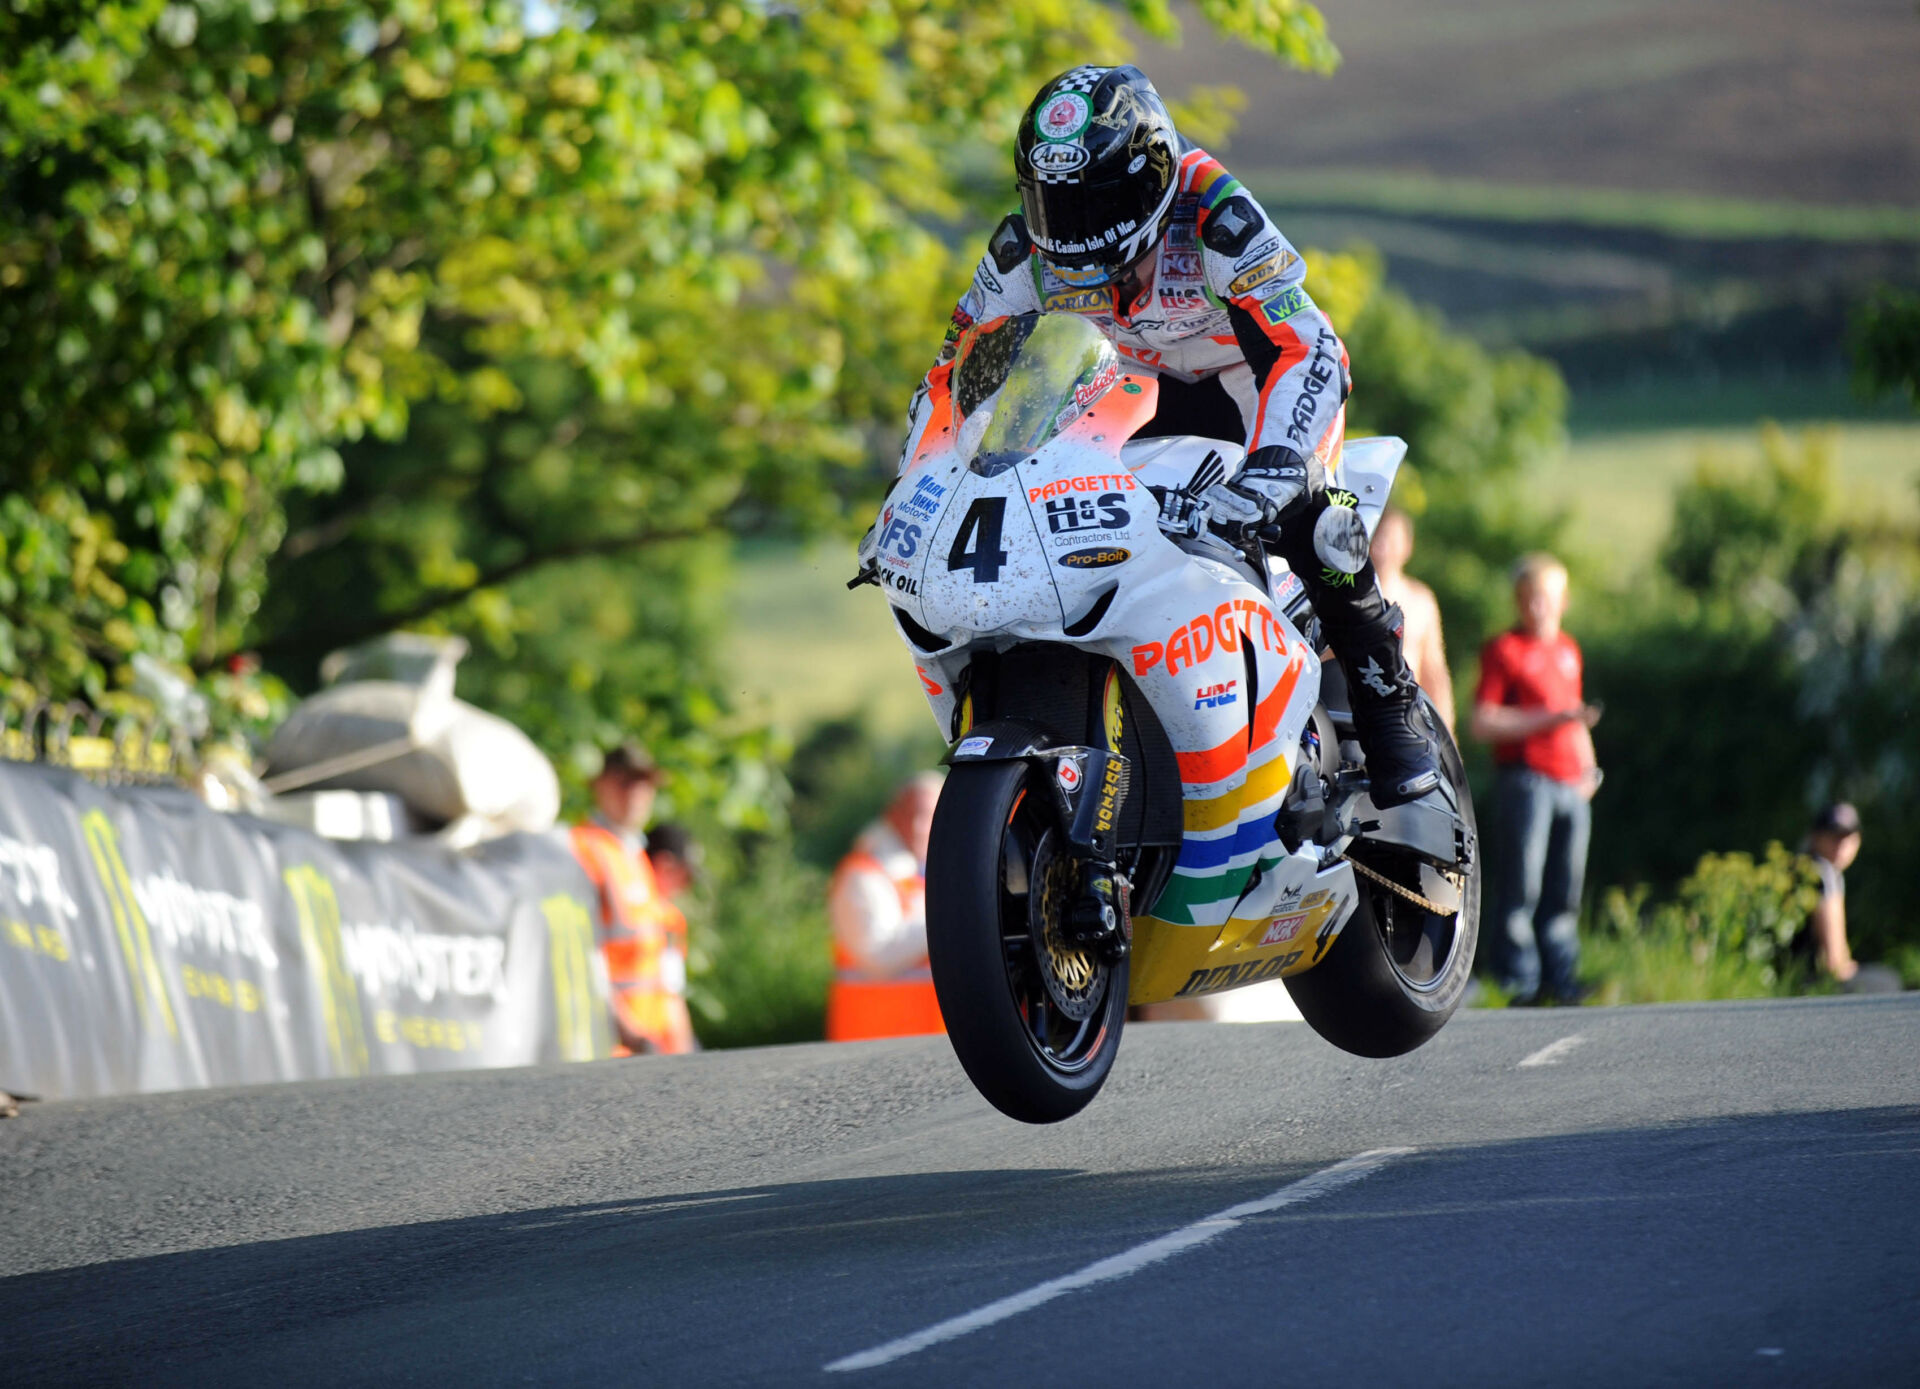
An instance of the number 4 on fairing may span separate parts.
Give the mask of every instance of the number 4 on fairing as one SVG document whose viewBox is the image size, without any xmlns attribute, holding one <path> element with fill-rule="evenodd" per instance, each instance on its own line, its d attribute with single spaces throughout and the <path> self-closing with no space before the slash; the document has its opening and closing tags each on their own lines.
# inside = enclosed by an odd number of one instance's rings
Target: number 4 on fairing
<svg viewBox="0 0 1920 1389">
<path fill-rule="evenodd" d="M 976 498 L 964 517 L 949 552 L 947 567 L 951 571 L 971 568 L 975 583 L 992 583 L 997 581 L 1002 567 L 1008 562 L 1008 554 L 1001 546 L 1006 500 L 1002 495 Z M 968 548 L 971 541 L 975 548 Z"/>
</svg>

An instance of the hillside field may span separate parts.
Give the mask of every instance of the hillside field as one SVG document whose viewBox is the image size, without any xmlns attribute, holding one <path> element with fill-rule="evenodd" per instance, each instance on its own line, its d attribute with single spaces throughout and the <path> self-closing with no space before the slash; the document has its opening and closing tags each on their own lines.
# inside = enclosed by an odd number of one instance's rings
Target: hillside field
<svg viewBox="0 0 1920 1389">
<path fill-rule="evenodd" d="M 1278 69 L 1271 61 L 1216 37 L 1187 9 L 1180 48 L 1143 44 L 1136 60 L 1176 100 L 1197 86 L 1233 84 L 1247 96 L 1239 129 L 1220 152 L 1244 176 L 1395 177 L 1516 187 L 1593 189 L 1802 205 L 1813 208 L 1920 208 L 1920 15 L 1900 0 L 1829 0 L 1814 7 L 1790 0 L 1567 0 L 1553 5 L 1526 0 L 1323 0 L 1320 8 L 1344 62 L 1330 79 Z"/>
<path fill-rule="evenodd" d="M 1860 302 L 1882 284 L 1920 285 L 1920 14 L 1907 2 L 1839 0 L 1812 8 L 1785 0 L 1586 0 L 1547 6 L 1522 0 L 1329 0 L 1320 7 L 1344 62 L 1330 78 L 1289 71 L 1217 37 L 1187 10 L 1182 47 L 1143 44 L 1136 58 L 1173 100 L 1227 85 L 1245 98 L 1231 135 L 1203 139 L 1259 196 L 1296 245 L 1334 249 L 1365 243 L 1382 253 L 1389 282 L 1444 313 L 1454 329 L 1490 346 L 1518 345 L 1555 360 L 1573 388 L 1576 428 L 1735 425 L 1750 419 L 1896 418 L 1858 400 L 1850 390 L 1846 325 Z"/>
<path fill-rule="evenodd" d="M 1703 460 L 1733 471 L 1756 468 L 1759 455 L 1757 432 L 1753 427 L 1640 431 L 1576 436 L 1560 461 L 1539 471 L 1534 482 L 1544 500 L 1567 507 L 1570 517 L 1567 541 L 1594 562 L 1594 567 L 1620 581 L 1653 562 L 1670 520 L 1673 488 L 1690 479 Z M 1853 422 L 1788 429 L 1790 440 L 1808 434 L 1829 436 L 1833 440 L 1835 479 L 1842 494 L 1861 514 L 1910 517 L 1920 513 L 1920 425 L 1910 423 Z"/>
</svg>

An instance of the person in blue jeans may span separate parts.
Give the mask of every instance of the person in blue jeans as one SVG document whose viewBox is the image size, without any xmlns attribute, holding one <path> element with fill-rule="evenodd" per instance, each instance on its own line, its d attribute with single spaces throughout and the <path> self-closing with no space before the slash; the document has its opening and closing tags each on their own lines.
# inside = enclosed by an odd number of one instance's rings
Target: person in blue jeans
<svg viewBox="0 0 1920 1389">
<path fill-rule="evenodd" d="M 1568 571 L 1550 555 L 1538 553 L 1525 556 L 1513 569 L 1517 625 L 1485 644 L 1470 729 L 1474 736 L 1492 744 L 1498 769 L 1493 846 L 1494 911 L 1485 938 L 1490 977 L 1517 1004 L 1578 1002 L 1585 994 L 1578 980 L 1579 948 L 1577 922 L 1590 829 L 1590 802 L 1601 780 L 1590 732 L 1601 711 L 1583 700 L 1581 649 L 1560 627 L 1567 603 Z"/>
</svg>

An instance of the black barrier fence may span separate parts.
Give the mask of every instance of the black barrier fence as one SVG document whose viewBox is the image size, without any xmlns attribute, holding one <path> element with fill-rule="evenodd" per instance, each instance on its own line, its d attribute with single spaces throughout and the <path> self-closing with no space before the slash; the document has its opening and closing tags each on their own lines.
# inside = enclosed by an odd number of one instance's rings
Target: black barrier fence
<svg viewBox="0 0 1920 1389">
<path fill-rule="evenodd" d="M 606 978 L 595 939 L 593 890 L 563 836 L 514 836 L 459 853 L 433 844 L 338 843 L 294 827 L 211 811 L 183 790 L 98 786 L 67 770 L 0 762 L 0 1089 L 49 1097 L 75 1097 L 288 1080 L 586 1060 L 611 1054 Z"/>
</svg>

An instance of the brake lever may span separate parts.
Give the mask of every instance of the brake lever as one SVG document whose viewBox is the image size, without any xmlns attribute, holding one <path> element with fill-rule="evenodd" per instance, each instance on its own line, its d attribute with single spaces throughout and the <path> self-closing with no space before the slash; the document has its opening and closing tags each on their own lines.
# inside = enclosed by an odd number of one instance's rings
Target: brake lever
<svg viewBox="0 0 1920 1389">
<path fill-rule="evenodd" d="M 1245 550 L 1220 528 L 1209 521 L 1192 540 L 1193 546 L 1213 551 L 1236 562 L 1243 562 L 1247 559 Z"/>
<path fill-rule="evenodd" d="M 847 581 L 846 586 L 850 591 L 867 584 L 879 585 L 878 575 L 879 571 L 877 563 L 870 562 L 853 578 Z"/>
</svg>

